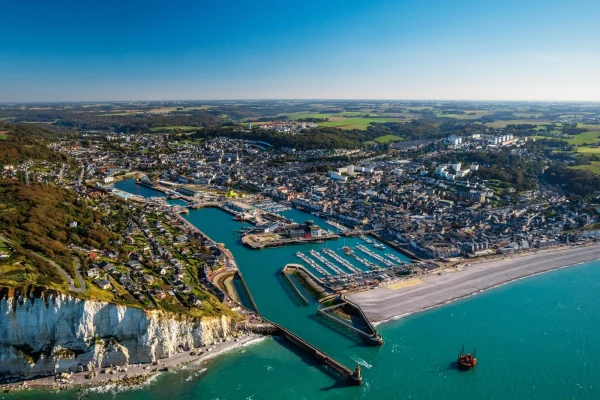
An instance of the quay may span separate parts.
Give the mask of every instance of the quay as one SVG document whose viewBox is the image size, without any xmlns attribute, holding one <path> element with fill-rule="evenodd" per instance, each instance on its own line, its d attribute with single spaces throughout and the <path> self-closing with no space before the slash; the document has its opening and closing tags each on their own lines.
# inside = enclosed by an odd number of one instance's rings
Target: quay
<svg viewBox="0 0 600 400">
<path fill-rule="evenodd" d="M 280 239 L 276 240 L 260 242 L 254 239 L 253 235 L 247 235 L 242 238 L 242 243 L 249 248 L 254 249 L 261 249 L 273 247 L 279 247 L 291 244 L 302 244 L 320 242 L 326 240 L 338 239 L 340 235 L 332 234 L 334 235 L 320 236 L 322 237 L 298 238 Z"/>
</svg>

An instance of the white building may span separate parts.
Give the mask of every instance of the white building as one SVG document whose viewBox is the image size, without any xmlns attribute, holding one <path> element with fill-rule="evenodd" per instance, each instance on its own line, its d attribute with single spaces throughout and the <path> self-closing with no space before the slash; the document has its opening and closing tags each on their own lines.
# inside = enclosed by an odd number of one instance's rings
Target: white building
<svg viewBox="0 0 600 400">
<path fill-rule="evenodd" d="M 331 179 L 346 182 L 348 178 L 346 177 L 348 176 L 343 176 L 340 172 L 336 171 L 328 171 L 329 175 Z"/>
<path fill-rule="evenodd" d="M 462 144 L 462 138 L 457 136 L 453 134 L 447 140 L 448 143 L 455 146 L 461 144 Z"/>
</svg>

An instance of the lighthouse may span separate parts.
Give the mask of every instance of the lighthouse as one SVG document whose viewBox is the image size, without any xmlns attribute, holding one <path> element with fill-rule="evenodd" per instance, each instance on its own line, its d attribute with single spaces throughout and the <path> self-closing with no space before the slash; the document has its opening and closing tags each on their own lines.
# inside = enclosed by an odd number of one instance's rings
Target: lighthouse
<svg viewBox="0 0 600 400">
<path fill-rule="evenodd" d="M 349 377 L 353 385 L 362 385 L 362 382 L 361 369 L 359 365 L 357 365 L 353 374 Z"/>
</svg>

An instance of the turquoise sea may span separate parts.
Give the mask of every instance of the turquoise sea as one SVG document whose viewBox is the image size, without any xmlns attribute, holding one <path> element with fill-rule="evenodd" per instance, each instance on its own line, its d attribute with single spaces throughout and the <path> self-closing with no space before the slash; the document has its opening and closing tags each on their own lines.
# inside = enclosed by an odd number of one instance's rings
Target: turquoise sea
<svg viewBox="0 0 600 400">
<path fill-rule="evenodd" d="M 379 330 L 386 343 L 381 347 L 366 347 L 354 336 L 316 317 L 314 303 L 306 307 L 298 303 L 277 273 L 287 262 L 298 262 L 294 252 L 326 245 L 335 250 L 342 245 L 334 242 L 255 251 L 242 247 L 233 231 L 240 225 L 222 210 L 208 208 L 190 211 L 188 219 L 215 240 L 224 243 L 232 252 L 241 269 L 262 314 L 286 327 L 350 367 L 361 364 L 365 383 L 362 387 L 349 387 L 282 340 L 269 339 L 231 352 L 195 369 L 165 373 L 141 390 L 109 394 L 113 398 L 134 400 L 169 399 L 459 399 L 469 398 L 492 399 L 600 399 L 600 261 L 587 263 L 518 281 L 451 304 L 381 325 Z M 450 366 L 463 344 L 468 351 L 477 346 L 478 366 L 474 371 L 458 372 Z M 78 393 L 51 394 L 35 392 L 25 392 L 4 397 L 31 399 L 80 397 Z M 311 219 L 325 227 L 318 218 L 293 210 L 283 213 L 296 220 Z M 84 393 L 84 398 L 101 399 L 108 394 Z"/>
</svg>

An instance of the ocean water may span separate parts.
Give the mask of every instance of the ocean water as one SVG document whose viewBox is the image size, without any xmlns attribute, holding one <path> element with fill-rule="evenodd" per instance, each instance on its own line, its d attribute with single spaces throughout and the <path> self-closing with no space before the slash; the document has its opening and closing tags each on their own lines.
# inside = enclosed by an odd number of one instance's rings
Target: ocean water
<svg viewBox="0 0 600 400">
<path fill-rule="evenodd" d="M 233 254 L 263 315 L 283 325 L 349 367 L 361 364 L 364 380 L 362 387 L 351 387 L 281 339 L 270 339 L 234 351 L 194 368 L 165 373 L 143 389 L 116 393 L 74 392 L 56 394 L 30 392 L 3 396 L 10 399 L 77 398 L 101 399 L 107 397 L 136 400 L 168 399 L 462 399 L 466 397 L 490 399 L 600 399 L 600 261 L 595 261 L 524 279 L 441 307 L 378 326 L 385 343 L 382 347 L 367 347 L 355 336 L 317 317 L 315 302 L 306 307 L 300 304 L 281 280 L 278 272 L 287 262 L 299 262 L 294 253 L 325 245 L 336 250 L 342 244 L 333 242 L 256 251 L 243 248 L 233 231 L 240 226 L 229 215 L 217 209 L 192 210 L 187 218 L 215 240 L 226 244 Z M 477 347 L 478 366 L 474 371 L 459 372 L 451 366 L 463 343 L 467 351 Z M 294 220 L 311 219 L 322 225 L 321 219 L 296 211 L 287 211 Z"/>
</svg>

